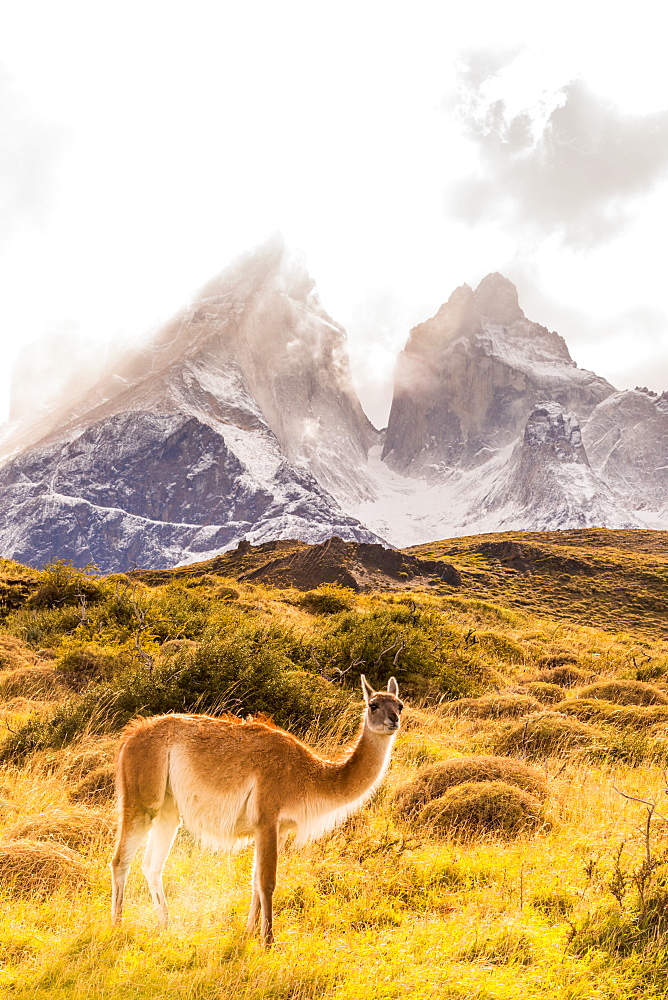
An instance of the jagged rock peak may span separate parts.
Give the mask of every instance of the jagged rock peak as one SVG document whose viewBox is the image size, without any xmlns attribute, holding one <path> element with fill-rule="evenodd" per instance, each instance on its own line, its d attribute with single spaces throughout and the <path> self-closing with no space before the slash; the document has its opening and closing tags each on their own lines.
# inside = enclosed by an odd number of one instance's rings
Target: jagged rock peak
<svg viewBox="0 0 668 1000">
<path fill-rule="evenodd" d="M 503 324 L 511 324 L 526 317 L 519 305 L 517 290 L 513 283 L 498 272 L 493 272 L 481 280 L 474 293 L 474 299 L 478 312 L 488 320 L 494 323 Z"/>
<path fill-rule="evenodd" d="M 582 441 L 581 429 L 577 418 L 570 413 L 566 413 L 561 405 L 551 400 L 537 403 L 529 416 L 524 435 L 524 446 L 533 449 L 542 449 L 560 461 L 589 464 Z"/>
<path fill-rule="evenodd" d="M 313 291 L 315 284 L 308 272 L 304 257 L 301 253 L 287 246 L 282 233 L 276 232 L 269 239 L 239 256 L 221 272 L 202 287 L 195 297 L 195 301 L 214 299 L 228 294 L 232 291 L 237 291 L 243 296 L 248 296 L 272 279 L 278 280 L 287 294 L 294 298 L 305 299 Z"/>
</svg>

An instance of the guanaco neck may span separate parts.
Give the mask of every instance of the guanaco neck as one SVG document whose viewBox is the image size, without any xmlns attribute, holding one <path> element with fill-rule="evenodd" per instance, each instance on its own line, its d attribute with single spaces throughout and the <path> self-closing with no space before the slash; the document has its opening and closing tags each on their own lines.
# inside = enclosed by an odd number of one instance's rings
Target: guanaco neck
<svg viewBox="0 0 668 1000">
<path fill-rule="evenodd" d="M 366 714 L 360 735 L 354 745 L 342 757 L 332 761 L 324 761 L 318 791 L 332 801 L 342 804 L 353 801 L 363 796 L 379 783 L 388 767 L 396 733 L 387 734 L 375 733 L 366 725 Z"/>
</svg>

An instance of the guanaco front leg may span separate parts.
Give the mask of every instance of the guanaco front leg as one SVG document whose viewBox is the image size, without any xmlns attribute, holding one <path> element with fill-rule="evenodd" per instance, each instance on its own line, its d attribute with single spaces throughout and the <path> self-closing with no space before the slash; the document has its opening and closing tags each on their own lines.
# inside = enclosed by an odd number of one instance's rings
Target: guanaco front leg
<svg viewBox="0 0 668 1000">
<path fill-rule="evenodd" d="M 261 916 L 261 931 L 260 936 L 262 943 L 268 946 L 273 945 L 273 894 L 275 889 L 278 852 L 278 832 L 275 824 L 257 829 L 255 835 L 255 850 L 252 900 L 247 925 L 247 933 L 253 933 L 259 917 Z"/>
<path fill-rule="evenodd" d="M 261 909 L 260 893 L 258 881 L 258 873 L 259 867 L 257 861 L 257 852 L 253 870 L 251 903 L 246 928 L 246 934 L 250 936 L 255 933 L 259 921 Z M 279 830 L 277 841 L 277 859 L 284 847 L 289 834 L 289 828 L 284 828 Z"/>
</svg>

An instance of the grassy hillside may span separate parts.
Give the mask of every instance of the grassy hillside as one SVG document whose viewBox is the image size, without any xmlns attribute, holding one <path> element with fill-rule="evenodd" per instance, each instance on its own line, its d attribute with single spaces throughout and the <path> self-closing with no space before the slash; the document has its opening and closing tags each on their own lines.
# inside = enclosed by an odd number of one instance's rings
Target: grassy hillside
<svg viewBox="0 0 668 1000">
<path fill-rule="evenodd" d="M 355 997 L 540 998 L 665 997 L 668 966 L 668 875 L 666 777 L 668 762 L 668 533 L 601 531 L 489 535 L 424 545 L 384 562 L 363 547 L 335 549 L 279 542 L 178 570 L 99 576 L 58 564 L 39 572 L 0 560 L 0 994 L 20 998 L 351 998 Z M 182 830 L 166 866 L 165 884 L 174 922 L 159 934 L 138 860 L 132 869 L 123 929 L 109 927 L 109 862 L 113 839 L 113 760 L 120 730 L 133 715 L 169 711 L 265 713 L 327 754 L 346 744 L 359 726 L 359 672 L 380 686 L 394 673 L 408 706 L 389 774 L 373 801 L 332 835 L 281 858 L 276 899 L 276 947 L 269 952 L 241 935 L 249 902 L 250 850 L 229 856 L 206 853 Z M 449 584 L 432 564 L 443 561 L 456 569 Z M 350 574 L 351 587 L 329 582 L 338 572 Z"/>
<path fill-rule="evenodd" d="M 622 629 L 660 638 L 668 625 L 668 532 L 640 530 L 587 529 L 558 532 L 516 532 L 465 537 L 412 548 L 408 551 L 421 557 L 448 560 L 460 571 L 465 593 L 500 602 L 505 606 L 530 610 L 614 631 Z"/>
</svg>

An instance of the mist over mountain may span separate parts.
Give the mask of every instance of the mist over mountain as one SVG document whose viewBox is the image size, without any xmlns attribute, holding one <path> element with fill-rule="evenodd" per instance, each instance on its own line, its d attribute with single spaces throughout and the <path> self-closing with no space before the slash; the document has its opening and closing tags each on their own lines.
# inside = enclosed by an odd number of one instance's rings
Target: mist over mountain
<svg viewBox="0 0 668 1000">
<path fill-rule="evenodd" d="M 443 537 L 502 529 L 668 526 L 668 400 L 643 391 L 619 392 L 603 379 L 576 366 L 561 336 L 524 317 L 513 285 L 499 274 L 488 275 L 475 290 L 464 284 L 433 316 L 412 330 L 397 363 L 394 393 L 387 431 L 378 432 L 365 416 L 353 387 L 344 330 L 326 313 L 301 259 L 277 237 L 240 258 L 201 289 L 188 306 L 140 345 L 86 365 L 87 378 L 67 381 L 59 397 L 37 407 L 34 386 L 45 358 L 25 359 L 15 375 L 13 412 L 18 417 L 1 432 L 4 461 L 0 466 L 0 555 L 33 564 L 64 557 L 81 566 L 92 560 L 103 570 L 167 566 L 209 557 L 247 539 L 254 543 L 283 537 L 318 543 L 334 535 L 348 540 L 404 546 Z"/>
</svg>

